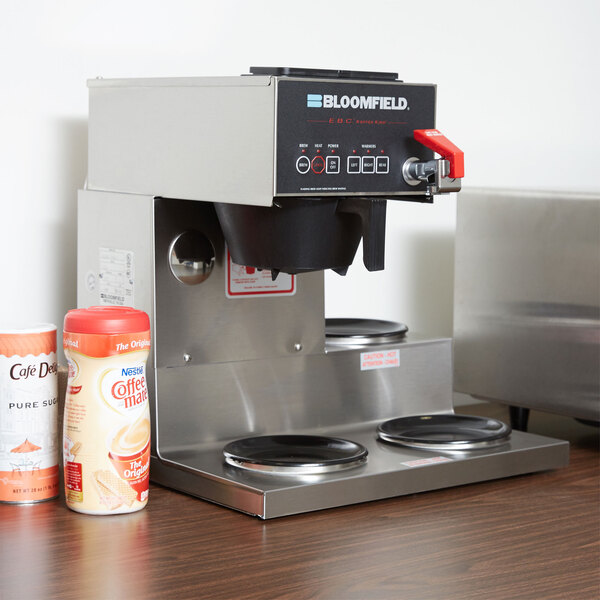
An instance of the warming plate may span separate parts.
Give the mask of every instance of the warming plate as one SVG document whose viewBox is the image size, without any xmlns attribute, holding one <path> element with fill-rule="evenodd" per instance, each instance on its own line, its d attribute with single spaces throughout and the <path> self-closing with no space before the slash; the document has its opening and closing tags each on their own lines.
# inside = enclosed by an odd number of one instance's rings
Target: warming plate
<svg viewBox="0 0 600 600">
<path fill-rule="evenodd" d="M 390 445 L 377 439 L 377 423 L 366 423 L 359 426 L 335 429 L 303 431 L 307 434 L 332 436 L 350 440 L 365 447 L 368 452 L 368 461 L 360 467 L 336 473 L 292 476 L 254 472 L 229 466 L 223 458 L 223 442 L 210 447 L 182 449 L 163 455 L 161 460 L 153 459 L 152 470 L 153 478 L 170 487 L 265 519 L 449 487 L 562 467 L 568 464 L 568 442 L 514 430 L 506 443 L 501 446 L 461 452 L 427 451 Z"/>
<path fill-rule="evenodd" d="M 379 437 L 387 442 L 431 451 L 436 450 L 455 451 L 474 450 L 504 444 L 508 439 L 511 433 L 511 426 L 493 418 L 453 414 L 435 414 L 404 417 L 390 420 L 379 425 L 378 430 Z"/>
<path fill-rule="evenodd" d="M 298 475 L 331 473 L 359 466 L 365 463 L 368 452 L 364 447 L 349 440 L 325 436 L 303 435 L 275 435 L 273 436 L 259 436 L 240 439 L 229 443 L 224 447 L 223 452 L 226 462 L 234 467 L 267 473 L 286 475 Z"/>
</svg>

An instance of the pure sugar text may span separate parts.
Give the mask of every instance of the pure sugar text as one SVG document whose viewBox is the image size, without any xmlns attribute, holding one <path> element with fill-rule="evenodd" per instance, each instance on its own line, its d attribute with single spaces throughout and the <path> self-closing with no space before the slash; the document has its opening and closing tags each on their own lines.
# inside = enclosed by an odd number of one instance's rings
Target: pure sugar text
<svg viewBox="0 0 600 600">
<path fill-rule="evenodd" d="M 48 399 L 41 402 L 37 401 L 25 402 L 8 402 L 8 409 L 11 410 L 15 409 L 19 410 L 24 409 L 36 409 L 42 407 L 49 407 L 53 406 L 57 404 L 57 397 L 52 398 Z"/>
</svg>

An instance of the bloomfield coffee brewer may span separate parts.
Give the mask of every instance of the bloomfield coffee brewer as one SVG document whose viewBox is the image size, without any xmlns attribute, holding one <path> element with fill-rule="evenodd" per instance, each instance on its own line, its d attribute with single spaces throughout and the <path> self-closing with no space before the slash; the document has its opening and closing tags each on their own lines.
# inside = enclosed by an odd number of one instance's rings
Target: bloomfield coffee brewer
<svg viewBox="0 0 600 600">
<path fill-rule="evenodd" d="M 366 319 L 324 319 L 324 268 L 345 274 L 362 239 L 363 260 L 368 270 L 384 269 L 386 200 L 431 202 L 436 194 L 460 190 L 464 154 L 435 128 L 436 86 L 404 83 L 391 73 L 265 68 L 252 68 L 249 75 L 236 77 L 104 80 L 90 80 L 89 167 L 87 188 L 79 193 L 78 305 L 128 305 L 148 312 L 154 341 L 147 367 L 152 419 L 151 480 L 264 519 L 564 466 L 568 460 L 568 443 L 517 431 L 496 420 L 455 415 L 452 408 L 452 340 L 425 338 L 398 324 Z"/>
</svg>

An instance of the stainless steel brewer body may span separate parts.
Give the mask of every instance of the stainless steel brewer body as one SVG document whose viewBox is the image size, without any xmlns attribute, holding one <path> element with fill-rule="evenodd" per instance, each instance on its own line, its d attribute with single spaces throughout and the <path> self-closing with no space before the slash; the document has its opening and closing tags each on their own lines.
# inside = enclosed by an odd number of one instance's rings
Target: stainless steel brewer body
<svg viewBox="0 0 600 600">
<path fill-rule="evenodd" d="M 343 134 L 324 132 L 322 142 L 302 141 L 289 145 L 288 166 L 296 170 L 289 181 L 277 174 L 286 153 L 279 154 L 277 76 L 216 79 L 91 82 L 89 187 L 79 192 L 78 239 L 78 305 L 128 304 L 149 312 L 154 346 L 147 366 L 153 421 L 151 477 L 155 482 L 264 518 L 268 518 L 564 466 L 569 458 L 567 443 L 515 431 L 503 445 L 466 452 L 433 452 L 393 446 L 377 440 L 376 427 L 382 421 L 404 415 L 452 413 L 452 348 L 450 339 L 425 339 L 411 332 L 405 339 L 373 346 L 333 346 L 325 338 L 323 273 L 300 248 L 274 282 L 262 265 L 242 266 L 234 262 L 224 236 L 219 203 L 244 203 L 270 210 L 298 210 L 297 205 L 285 205 L 285 198 L 295 198 L 289 186 L 302 185 L 303 155 L 309 159 L 313 181 L 323 181 L 314 197 L 358 197 L 368 202 L 393 195 L 385 190 L 391 178 L 376 180 L 376 162 L 365 160 L 366 173 L 347 172 L 356 162 Z M 251 435 L 292 433 L 336 436 L 362 443 L 369 451 L 367 463 L 344 472 L 301 476 L 248 472 L 224 463 L 223 448 L 229 441 Z M 364 137 L 356 147 L 368 158 L 367 149 L 396 162 L 403 143 L 414 150 L 410 139 L 394 148 L 380 141 L 398 130 L 394 124 L 381 139 L 376 124 L 345 124 Z M 436 173 L 430 180 L 398 186 L 398 196 L 426 200 L 445 176 Z M 387 103 L 399 107 L 404 94 L 349 94 L 347 102 L 363 102 L 365 112 Z M 359 208 L 360 219 L 342 224 L 367 236 L 381 214 L 379 203 L 371 214 Z M 321 171 L 320 152 L 330 144 L 338 144 Z M 328 162 L 346 170 L 339 180 L 325 170 Z M 331 114 L 333 119 L 351 118 L 342 106 Z M 214 150 L 215 161 L 206 166 L 207 148 Z M 384 83 L 362 82 L 359 92 Z M 426 149 L 418 158 L 427 163 L 433 154 Z M 338 269 L 339 253 L 326 258 Z M 316 80 L 321 88 L 340 81 Z M 302 90 L 303 108 L 312 102 Z M 257 262 L 274 251 L 267 246 Z M 401 164 L 392 177 L 403 179 Z M 293 243 L 312 242 L 309 234 Z M 351 202 L 339 211 L 356 210 Z M 363 188 L 372 176 L 373 190 Z M 248 257 L 242 242 L 237 252 Z M 205 114 L 213 106 L 212 119 Z"/>
</svg>

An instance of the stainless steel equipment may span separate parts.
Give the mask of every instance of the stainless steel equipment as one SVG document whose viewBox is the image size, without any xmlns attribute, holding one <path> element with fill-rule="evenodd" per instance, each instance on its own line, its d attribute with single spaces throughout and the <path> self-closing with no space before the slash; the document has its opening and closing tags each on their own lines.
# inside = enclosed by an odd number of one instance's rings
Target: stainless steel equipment
<svg viewBox="0 0 600 600">
<path fill-rule="evenodd" d="M 533 408 L 600 422 L 600 195 L 594 194 L 474 189 L 461 193 L 458 203 L 455 282 L 455 386 L 458 391 L 524 408 Z"/>
<path fill-rule="evenodd" d="M 150 313 L 154 345 L 148 367 L 153 423 L 151 478 L 162 484 L 264 518 L 280 516 L 563 466 L 569 460 L 567 443 L 514 431 L 499 444 L 468 450 L 425 450 L 391 445 L 378 439 L 377 428 L 385 420 L 414 415 L 452 415 L 452 352 L 450 339 L 426 339 L 401 327 L 392 336 L 378 330 L 374 336 L 333 336 L 330 344 L 325 336 L 323 268 L 346 272 L 362 236 L 365 263 L 371 270 L 383 268 L 386 198 L 431 202 L 434 193 L 459 189 L 463 154 L 434 129 L 435 86 L 403 84 L 394 74 L 254 69 L 254 76 L 163 80 L 95 80 L 90 82 L 89 161 L 88 188 L 79 193 L 78 304 L 131 304 Z M 313 454 L 315 442 L 333 456 L 328 462 Z M 349 468 L 339 468 L 347 460 L 346 450 L 358 461 Z M 445 155 L 439 160 L 416 137 Z"/>
</svg>

